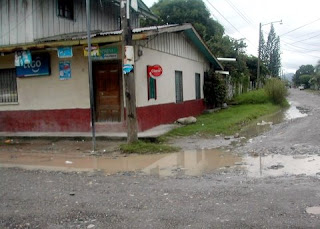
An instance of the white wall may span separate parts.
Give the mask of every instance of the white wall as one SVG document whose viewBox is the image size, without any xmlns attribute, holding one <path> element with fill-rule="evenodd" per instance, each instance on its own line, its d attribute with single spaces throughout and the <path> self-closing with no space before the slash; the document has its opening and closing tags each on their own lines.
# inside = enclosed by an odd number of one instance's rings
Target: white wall
<svg viewBox="0 0 320 229">
<path fill-rule="evenodd" d="M 89 95 L 89 86 L 87 68 L 87 59 L 83 55 L 83 49 L 80 47 L 73 49 L 74 57 L 69 59 L 71 63 L 72 78 L 68 80 L 60 80 L 58 66 L 59 61 L 64 59 L 58 59 L 57 55 L 57 51 L 50 51 L 51 72 L 51 76 L 39 76 L 24 78 L 17 78 L 18 101 L 18 105 L 10 105 L 0 104 L 0 111 L 9 110 L 44 110 L 59 109 L 82 108 L 90 108 Z M 0 68 L 14 68 L 14 55 L 2 57 L 0 55 Z"/>
<path fill-rule="evenodd" d="M 137 105 L 139 107 L 161 104 L 171 103 L 175 103 L 176 98 L 175 95 L 175 71 L 182 71 L 183 79 L 183 97 L 184 101 L 193 100 L 196 98 L 195 91 L 195 73 L 199 73 L 201 77 L 201 98 L 203 98 L 203 93 L 202 89 L 203 85 L 203 77 L 204 73 L 208 68 L 208 64 L 205 62 L 200 62 L 158 51 L 147 48 L 143 48 L 143 55 L 137 60 L 135 70 Z M 153 99 L 148 100 L 148 92 L 147 85 L 148 87 L 147 76 L 147 65 L 154 65 L 159 64 L 163 70 L 163 75 L 157 78 L 157 100 Z"/>
</svg>

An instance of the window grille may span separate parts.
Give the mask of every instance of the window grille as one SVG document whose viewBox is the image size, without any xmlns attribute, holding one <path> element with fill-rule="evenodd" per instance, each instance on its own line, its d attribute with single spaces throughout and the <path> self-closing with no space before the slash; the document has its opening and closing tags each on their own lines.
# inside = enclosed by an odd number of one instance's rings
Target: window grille
<svg viewBox="0 0 320 229">
<path fill-rule="evenodd" d="M 74 4 L 73 0 L 57 0 L 57 12 L 58 16 L 68 19 L 73 20 L 74 18 Z"/>
<path fill-rule="evenodd" d="M 15 69 L 0 69 L 0 103 L 14 103 L 18 102 L 17 84 L 16 75 Z"/>
<path fill-rule="evenodd" d="M 175 71 L 175 82 L 176 98 L 176 103 L 180 103 L 183 102 L 183 83 L 182 72 L 180 71 Z"/>
<path fill-rule="evenodd" d="M 200 75 L 199 73 L 195 73 L 195 87 L 196 99 L 201 99 L 201 94 L 200 79 Z"/>
</svg>

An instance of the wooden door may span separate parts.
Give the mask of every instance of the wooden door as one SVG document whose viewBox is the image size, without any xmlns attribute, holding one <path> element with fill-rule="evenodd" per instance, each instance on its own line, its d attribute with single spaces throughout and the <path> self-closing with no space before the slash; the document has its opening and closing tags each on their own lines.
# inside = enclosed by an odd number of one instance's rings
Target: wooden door
<svg viewBox="0 0 320 229">
<path fill-rule="evenodd" d="M 115 122 L 119 122 L 121 119 L 120 96 L 120 70 L 118 64 L 102 64 L 95 66 L 94 70 L 95 82 L 95 88 L 96 110 L 96 120 L 99 122 L 104 121 Z"/>
</svg>

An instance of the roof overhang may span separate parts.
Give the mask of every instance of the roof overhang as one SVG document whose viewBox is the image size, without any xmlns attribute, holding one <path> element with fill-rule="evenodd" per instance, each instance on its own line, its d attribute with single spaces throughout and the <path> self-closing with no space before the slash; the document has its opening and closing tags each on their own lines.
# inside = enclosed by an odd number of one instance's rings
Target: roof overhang
<svg viewBox="0 0 320 229">
<path fill-rule="evenodd" d="M 219 61 L 212 53 L 196 31 L 191 24 L 184 24 L 182 25 L 174 25 L 154 26 L 142 28 L 133 29 L 133 40 L 142 40 L 146 39 L 151 36 L 163 33 L 182 32 L 196 47 L 213 66 L 214 66 L 215 70 L 223 70 L 223 67 Z M 65 35 L 57 36 L 39 40 L 35 43 L 22 44 L 5 46 L 0 47 L 0 52 L 12 52 L 17 50 L 36 49 L 53 48 L 61 46 L 70 46 L 87 45 L 87 37 L 82 32 L 81 34 Z M 91 34 L 91 40 L 92 44 L 107 43 L 112 43 L 121 42 L 122 38 L 122 30 L 114 31 L 98 33 Z"/>
</svg>

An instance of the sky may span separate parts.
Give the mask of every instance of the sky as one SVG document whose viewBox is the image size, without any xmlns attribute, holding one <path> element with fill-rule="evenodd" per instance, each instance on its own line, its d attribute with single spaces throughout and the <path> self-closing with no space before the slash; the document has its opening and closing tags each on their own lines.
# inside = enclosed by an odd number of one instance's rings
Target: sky
<svg viewBox="0 0 320 229">
<path fill-rule="evenodd" d="M 302 65 L 311 64 L 315 66 L 320 58 L 320 13 L 319 15 L 320 4 L 319 0 L 263 0 L 243 0 L 239 1 L 235 0 L 203 0 L 211 14 L 212 18 L 216 20 L 224 26 L 226 34 L 235 39 L 244 39 L 248 47 L 246 51 L 250 55 L 258 56 L 259 27 L 259 23 L 263 24 L 262 31 L 266 41 L 270 28 L 271 22 L 273 22 L 276 34 L 280 36 L 281 49 L 282 71 L 284 74 L 289 73 L 294 73 Z M 146 5 L 150 7 L 159 0 L 143 0 Z M 282 20 L 282 24 L 276 21 Z"/>
</svg>

